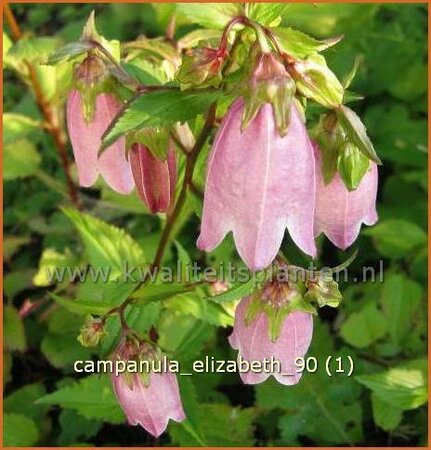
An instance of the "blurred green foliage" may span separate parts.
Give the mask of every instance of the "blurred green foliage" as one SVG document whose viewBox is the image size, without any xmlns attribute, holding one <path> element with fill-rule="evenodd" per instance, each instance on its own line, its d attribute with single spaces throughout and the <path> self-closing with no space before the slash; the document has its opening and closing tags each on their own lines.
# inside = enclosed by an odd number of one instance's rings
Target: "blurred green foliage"
<svg viewBox="0 0 431 450">
<path fill-rule="evenodd" d="M 182 380 L 181 390 L 188 419 L 185 424 L 171 424 L 166 435 L 155 441 L 139 428 L 127 427 L 106 380 L 94 376 L 77 381 L 71 365 L 77 359 L 86 359 L 92 354 L 75 340 L 83 320 L 72 308 L 60 308 L 53 299 L 68 286 L 52 285 L 43 276 L 43 269 L 72 261 L 82 265 L 103 262 L 104 254 L 96 252 L 86 237 L 87 229 L 96 228 L 101 246 L 118 255 L 132 252 L 135 259 L 150 262 L 160 233 L 159 220 L 146 214 L 135 195 L 123 198 L 102 187 L 85 194 L 86 212 L 127 231 L 130 238 L 114 227 L 69 211 L 69 220 L 59 207 L 67 203 L 64 177 L 51 139 L 41 126 L 42 119 L 30 90 L 18 74 L 24 72 L 23 59 L 41 60 L 60 44 L 77 38 L 91 9 L 95 8 L 99 30 L 109 39 L 130 40 L 141 34 L 152 37 L 163 35 L 175 5 L 14 4 L 12 8 L 29 40 L 16 46 L 4 38 L 4 228 L 5 298 L 4 321 L 4 425 L 5 446 L 62 445 L 169 445 L 258 446 L 339 445 L 409 446 L 426 445 L 427 413 L 427 334 L 427 5 L 417 4 L 291 4 L 283 14 L 283 26 L 291 26 L 320 39 L 344 34 L 343 42 L 325 52 L 330 67 L 342 80 L 358 58 L 360 67 L 350 89 L 366 98 L 352 106 L 363 118 L 383 165 L 380 169 L 378 225 L 364 230 L 356 245 L 360 254 L 352 266 L 350 282 L 340 285 L 345 298 L 339 309 L 323 308 L 315 322 L 313 343 L 308 355 L 319 360 L 317 373 L 305 373 L 299 385 L 287 388 L 272 381 L 253 387 L 242 385 L 236 375 L 210 373 Z M 235 358 L 226 341 L 231 318 L 228 311 L 181 292 L 163 302 L 163 312 L 159 303 L 129 311 L 129 320 L 142 332 L 156 322 L 162 343 L 186 368 L 194 358 L 207 354 L 219 358 Z M 169 264 L 176 255 L 202 260 L 194 245 L 198 223 L 190 203 L 185 212 L 175 245 L 166 255 Z M 38 66 L 37 71 L 46 97 L 62 108 L 64 89 L 70 78 L 70 68 Z M 127 284 L 107 293 L 98 284 L 84 283 L 67 294 L 86 301 L 89 308 L 103 295 L 119 302 L 131 292 Z M 353 374 L 335 373 L 329 378 L 324 368 L 328 355 L 345 363 L 349 355 L 355 363 Z M 320 265 L 336 265 L 346 257 L 322 239 Z M 232 242 L 228 240 L 205 261 L 210 264 L 235 258 Z M 179 13 L 176 34 L 177 39 L 194 27 Z M 378 281 L 363 283 L 363 266 L 375 267 Z M 302 263 L 300 254 L 287 241 L 283 249 L 292 261 Z M 113 340 L 105 342 L 100 354 L 106 354 L 112 347 Z M 198 165 L 203 175 L 206 152 Z M 109 323 L 114 337 L 119 323 Z"/>
</svg>

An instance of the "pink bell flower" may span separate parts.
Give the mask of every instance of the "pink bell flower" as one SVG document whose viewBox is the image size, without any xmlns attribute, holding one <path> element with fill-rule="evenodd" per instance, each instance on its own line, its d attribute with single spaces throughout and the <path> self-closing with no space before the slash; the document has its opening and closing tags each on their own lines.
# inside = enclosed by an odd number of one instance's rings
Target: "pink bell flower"
<svg viewBox="0 0 431 450">
<path fill-rule="evenodd" d="M 302 375 L 298 370 L 295 364 L 295 359 L 305 355 L 311 342 L 313 329 L 313 321 L 312 314 L 300 311 L 295 311 L 288 314 L 285 319 L 279 336 L 273 343 L 270 338 L 268 329 L 269 323 L 267 315 L 263 312 L 259 312 L 252 322 L 246 326 L 245 320 L 247 308 L 252 297 L 246 297 L 241 300 L 236 309 L 233 332 L 229 337 L 229 342 L 232 347 L 240 352 L 238 356 L 249 362 L 268 360 L 272 357 L 280 363 L 280 370 L 271 372 L 261 371 L 257 372 L 251 371 L 240 373 L 242 381 L 247 384 L 257 384 L 263 382 L 271 375 L 280 383 L 286 385 L 293 385 L 298 383 Z"/>
<path fill-rule="evenodd" d="M 101 137 L 112 120 L 122 107 L 120 103 L 112 94 L 98 94 L 95 99 L 94 114 L 89 124 L 85 119 L 83 113 L 83 102 L 79 90 L 72 90 L 69 96 L 67 104 L 67 126 L 77 167 L 80 187 L 90 187 L 95 183 L 100 173 L 108 185 L 117 192 L 123 194 L 128 194 L 133 190 L 134 184 L 130 165 L 125 156 L 125 139 L 121 138 L 109 147 L 98 158 L 98 154 L 101 144 Z"/>
<path fill-rule="evenodd" d="M 291 110 L 289 127 L 285 136 L 281 137 L 277 131 L 272 106 L 267 103 L 262 106 L 256 116 L 244 131 L 240 131 L 244 107 L 243 99 L 238 99 L 233 103 L 225 117 L 216 136 L 209 161 L 202 220 L 201 233 L 196 244 L 201 250 L 210 251 L 219 245 L 229 231 L 233 231 L 233 237 L 240 256 L 251 270 L 260 270 L 269 265 L 276 256 L 287 227 L 294 242 L 308 255 L 315 256 L 316 252 L 313 234 L 313 226 L 315 187 L 313 149 L 304 124 L 297 107 L 293 105 Z"/>
<path fill-rule="evenodd" d="M 174 373 L 168 372 L 159 373 L 151 372 L 149 376 L 149 384 L 145 385 L 139 374 L 131 374 L 131 380 L 127 380 L 126 376 L 112 374 L 111 377 L 114 391 L 119 403 L 125 414 L 130 425 L 140 425 L 147 431 L 156 437 L 160 436 L 165 430 L 170 419 L 180 422 L 186 418 L 181 401 L 177 379 Z"/>
<path fill-rule="evenodd" d="M 317 144 L 313 143 L 316 160 L 316 203 L 314 224 L 315 236 L 324 233 L 333 244 L 343 250 L 349 247 L 358 237 L 362 223 L 369 225 L 373 225 L 377 222 L 376 201 L 378 182 L 378 174 L 377 165 L 370 161 L 370 166 L 356 190 L 351 191 L 347 189 L 338 172 L 330 183 L 325 186 L 322 173 L 320 150 Z"/>
<path fill-rule="evenodd" d="M 144 145 L 134 143 L 130 151 L 129 158 L 134 180 L 139 197 L 153 214 L 160 212 L 167 212 L 173 201 L 175 195 L 176 173 L 176 158 L 175 151 L 171 148 L 169 149 L 166 160 L 162 161 L 155 157 Z"/>
</svg>

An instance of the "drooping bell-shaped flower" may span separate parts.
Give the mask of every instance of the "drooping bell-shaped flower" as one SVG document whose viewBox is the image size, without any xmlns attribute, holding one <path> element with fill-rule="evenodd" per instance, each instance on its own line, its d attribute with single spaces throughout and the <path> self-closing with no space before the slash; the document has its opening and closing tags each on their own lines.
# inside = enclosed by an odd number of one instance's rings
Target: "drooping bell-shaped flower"
<svg viewBox="0 0 431 450">
<path fill-rule="evenodd" d="M 243 99 L 237 99 L 226 114 L 216 136 L 209 160 L 201 229 L 197 244 L 200 249 L 210 251 L 219 245 L 229 231 L 233 231 L 233 237 L 239 254 L 251 270 L 259 270 L 269 265 L 276 256 L 287 228 L 294 242 L 308 255 L 314 256 L 316 252 L 313 233 L 314 200 L 315 192 L 313 148 L 300 113 L 294 102 L 292 103 L 287 134 L 282 138 L 277 130 L 272 105 L 267 103 L 263 105 L 249 125 L 241 132 L 241 124 L 244 108 Z"/>
<path fill-rule="evenodd" d="M 160 212 L 167 212 L 174 198 L 175 193 L 176 173 L 176 158 L 175 151 L 171 148 L 169 148 L 165 162 L 154 156 L 150 150 L 144 145 L 134 143 L 129 151 L 129 158 L 136 187 L 139 196 L 143 202 L 153 214 Z"/>
<path fill-rule="evenodd" d="M 185 415 L 181 401 L 177 379 L 175 374 L 171 372 L 156 372 L 152 371 L 146 374 L 134 373 L 123 373 L 118 375 L 112 374 L 111 379 L 114 391 L 119 403 L 125 414 L 130 425 L 140 425 L 147 431 L 156 437 L 160 436 L 165 430 L 170 419 L 179 422 L 185 419 Z M 126 359 L 132 356 L 130 350 L 120 346 L 117 358 Z"/>
<path fill-rule="evenodd" d="M 358 237 L 362 223 L 372 225 L 377 222 L 376 201 L 378 182 L 378 174 L 377 165 L 370 160 L 369 168 L 355 190 L 349 191 L 337 172 L 330 183 L 325 186 L 321 168 L 322 159 L 318 145 L 313 143 L 316 160 L 316 202 L 314 226 L 315 237 L 323 232 L 333 244 L 343 250 L 349 247 Z"/>
<path fill-rule="evenodd" d="M 67 127 L 78 171 L 79 184 L 84 187 L 91 187 L 96 181 L 100 173 L 108 185 L 114 190 L 122 194 L 129 194 L 133 189 L 134 184 L 130 165 L 125 156 L 125 139 L 121 138 L 109 147 L 98 157 L 102 136 L 121 108 L 121 104 L 112 93 L 103 93 L 104 88 L 109 82 L 103 62 L 95 56 L 88 56 L 76 69 L 74 76 L 78 89 L 74 89 L 70 92 L 67 103 Z"/>
<path fill-rule="evenodd" d="M 267 371 L 250 371 L 240 373 L 242 381 L 247 384 L 257 384 L 263 382 L 271 375 L 275 377 L 278 382 L 285 385 L 293 385 L 299 382 L 302 375 L 295 364 L 295 358 L 304 357 L 312 340 L 313 322 L 312 314 L 304 311 L 293 311 L 286 315 L 280 329 L 278 337 L 274 340 L 270 338 L 269 323 L 269 316 L 264 312 L 260 310 L 249 324 L 247 318 L 250 304 L 253 300 L 252 296 L 243 298 L 236 308 L 234 326 L 233 331 L 229 338 L 230 345 L 239 351 L 239 357 L 249 362 L 255 361 L 274 360 L 279 362 L 279 370 Z"/>
</svg>

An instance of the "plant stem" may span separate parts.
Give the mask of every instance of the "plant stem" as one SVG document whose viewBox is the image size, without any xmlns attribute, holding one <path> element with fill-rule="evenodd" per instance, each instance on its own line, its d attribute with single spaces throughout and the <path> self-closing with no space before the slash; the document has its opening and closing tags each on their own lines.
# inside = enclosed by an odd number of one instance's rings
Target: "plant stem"
<svg viewBox="0 0 431 450">
<path fill-rule="evenodd" d="M 62 131 L 57 122 L 57 119 L 51 106 L 45 98 L 34 67 L 30 62 L 24 61 L 28 71 L 29 78 L 36 100 L 39 109 L 45 121 L 48 125 L 48 131 L 52 136 L 63 170 L 65 174 L 69 197 L 71 201 L 79 210 L 81 206 L 76 186 L 72 179 L 70 172 L 70 164 L 67 152 L 66 143 Z M 5 17 L 13 38 L 15 42 L 19 41 L 23 37 L 22 32 L 9 5 L 5 2 L 4 9 Z"/>
<path fill-rule="evenodd" d="M 182 210 L 186 200 L 187 195 L 187 191 L 192 184 L 194 168 L 199 154 L 210 133 L 215 121 L 216 103 L 213 103 L 210 107 L 208 111 L 205 123 L 197 140 L 187 159 L 183 184 L 174 209 L 172 213 L 168 218 L 161 236 L 152 267 L 152 270 L 157 269 L 161 264 L 165 250 L 169 240 L 172 229 Z"/>
</svg>

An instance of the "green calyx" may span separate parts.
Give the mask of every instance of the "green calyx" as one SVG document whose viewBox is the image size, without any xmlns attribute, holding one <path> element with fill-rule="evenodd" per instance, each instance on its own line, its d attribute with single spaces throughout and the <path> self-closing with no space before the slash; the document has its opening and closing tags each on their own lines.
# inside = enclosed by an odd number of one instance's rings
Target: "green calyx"
<svg viewBox="0 0 431 450">
<path fill-rule="evenodd" d="M 322 272 L 319 274 L 311 277 L 306 284 L 308 289 L 304 297 L 309 302 L 316 302 L 319 307 L 328 306 L 337 308 L 342 300 L 342 295 L 338 288 L 338 283 L 333 279 L 332 272 Z"/>
<path fill-rule="evenodd" d="M 321 169 L 325 185 L 329 184 L 333 179 L 336 173 L 338 172 L 348 190 L 352 191 L 357 188 L 370 166 L 370 156 L 361 150 L 356 139 L 352 138 L 352 134 L 346 127 L 345 122 L 341 121 L 338 112 L 331 111 L 320 118 L 319 122 L 312 132 L 313 137 L 319 146 L 322 163 Z"/>
<path fill-rule="evenodd" d="M 304 96 L 313 100 L 325 107 L 330 108 L 336 108 L 342 104 L 344 92 L 344 88 L 333 72 L 329 69 L 323 56 L 316 54 L 312 54 L 302 61 L 297 61 L 290 65 L 290 72 L 295 79 L 298 91 Z"/>
<path fill-rule="evenodd" d="M 161 160 L 166 160 L 170 144 L 169 129 L 162 127 L 148 127 L 141 130 L 134 132 L 128 134 L 126 138 L 126 148 L 130 149 L 132 145 L 136 143 L 144 145 L 155 157 Z"/>
<path fill-rule="evenodd" d="M 77 339 L 83 347 L 96 347 L 107 334 L 104 328 L 104 321 L 100 318 L 94 318 L 88 315 Z"/>
<path fill-rule="evenodd" d="M 291 108 L 296 88 L 295 83 L 291 76 L 286 71 L 283 64 L 272 53 L 260 53 L 257 57 L 250 79 L 248 89 L 244 96 L 245 103 L 242 121 L 242 129 L 244 130 L 256 116 L 262 106 L 266 103 L 272 104 L 275 121 L 278 133 L 282 136 L 286 135 L 288 128 Z"/>
<path fill-rule="evenodd" d="M 279 337 L 281 333 L 285 319 L 291 313 L 297 311 L 301 311 L 313 314 L 316 314 L 316 309 L 303 297 L 303 288 L 299 285 L 295 285 L 284 282 L 271 281 L 258 291 L 253 294 L 251 300 L 248 305 L 245 315 L 245 325 L 248 326 L 252 324 L 259 314 L 266 314 L 268 321 L 268 334 L 271 342 L 275 342 Z"/>
</svg>

